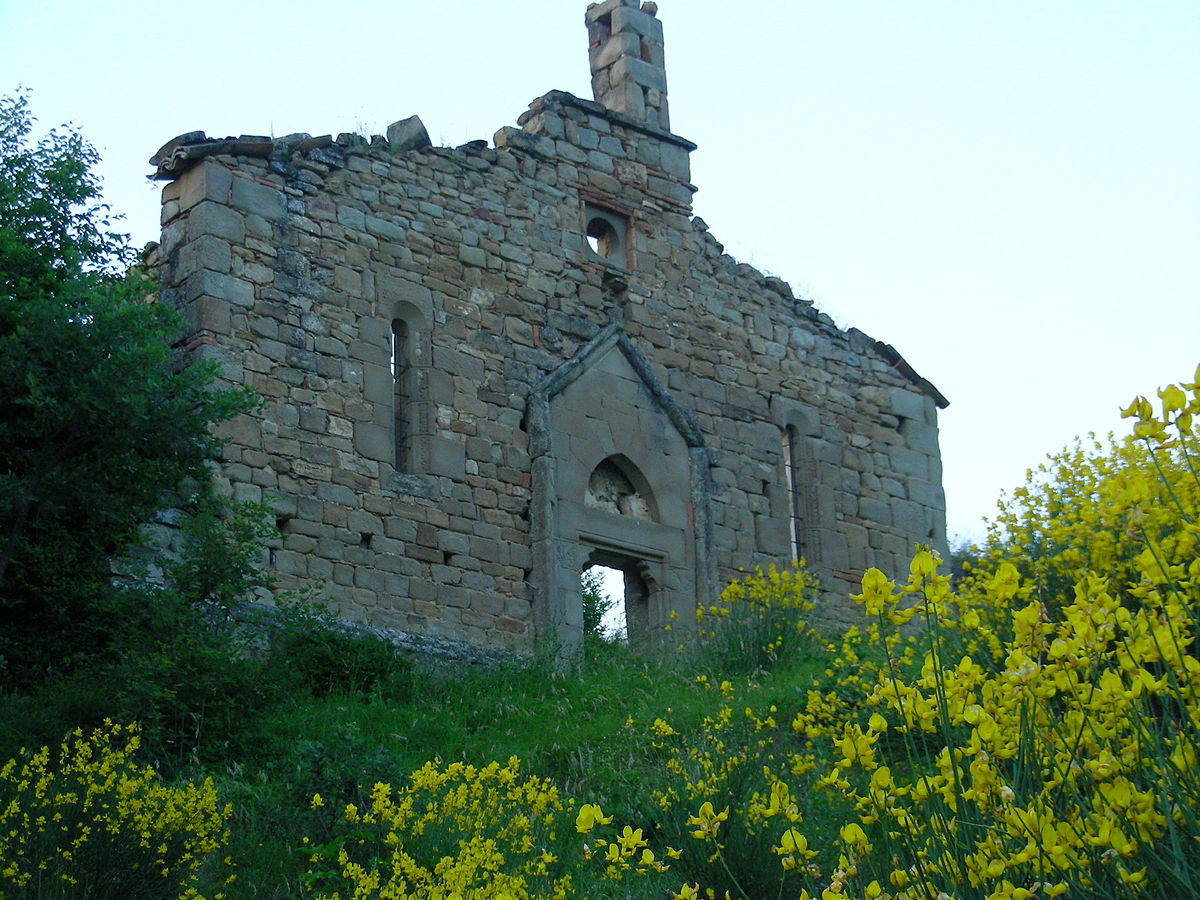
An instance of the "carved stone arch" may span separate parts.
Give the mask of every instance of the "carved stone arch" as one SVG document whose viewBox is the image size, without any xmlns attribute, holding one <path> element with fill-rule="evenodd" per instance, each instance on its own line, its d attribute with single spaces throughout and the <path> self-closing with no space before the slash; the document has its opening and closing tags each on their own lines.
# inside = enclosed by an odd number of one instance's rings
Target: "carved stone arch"
<svg viewBox="0 0 1200 900">
<path fill-rule="evenodd" d="M 771 415 L 776 424 L 782 428 L 792 427 L 798 435 L 812 437 L 819 437 L 821 433 L 819 411 L 811 405 L 781 397 L 777 395 L 770 400 Z"/>
<path fill-rule="evenodd" d="M 703 438 L 691 415 L 672 400 L 618 324 L 608 326 L 538 385 L 529 398 L 527 422 L 530 434 L 533 477 L 531 515 L 533 566 L 530 579 L 539 638 L 568 653 L 578 647 L 583 635 L 579 575 L 589 560 L 607 558 L 648 585 L 641 631 L 652 638 L 674 615 L 685 625 L 692 620 L 697 599 L 711 597 L 717 585 L 715 564 L 710 552 L 711 532 L 709 462 Z M 648 504 L 645 518 L 622 513 L 618 504 L 588 504 L 588 488 L 595 473 L 606 465 L 613 467 Z"/>
<path fill-rule="evenodd" d="M 589 478 L 584 500 L 585 506 L 604 509 L 634 518 L 657 522 L 659 518 L 658 504 L 652 487 L 639 468 L 624 453 L 616 453 L 605 458 L 594 468 Z M 608 492 L 617 495 L 611 498 L 600 494 L 601 488 L 608 488 Z"/>
<path fill-rule="evenodd" d="M 394 299 L 384 304 L 385 314 L 390 321 L 400 320 L 405 322 L 416 331 L 427 334 L 431 333 L 433 325 L 432 315 L 426 304 L 419 305 L 410 300 L 402 299 Z"/>
</svg>

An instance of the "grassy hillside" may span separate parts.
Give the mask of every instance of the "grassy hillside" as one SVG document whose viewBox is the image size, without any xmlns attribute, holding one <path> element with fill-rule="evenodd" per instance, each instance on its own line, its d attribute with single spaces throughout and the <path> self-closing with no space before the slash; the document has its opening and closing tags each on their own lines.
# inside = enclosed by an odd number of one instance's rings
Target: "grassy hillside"
<svg viewBox="0 0 1200 900">
<path fill-rule="evenodd" d="M 829 641 L 807 628 L 809 585 L 801 572 L 752 572 L 700 610 L 695 628 L 675 622 L 645 654 L 594 638 L 571 664 L 537 659 L 487 668 L 406 660 L 377 639 L 345 634 L 298 607 L 255 629 L 229 619 L 229 608 L 176 587 L 134 589 L 119 608 L 128 635 L 114 650 L 0 698 L 0 798 L 0 896 L 9 897 L 299 897 L 341 898 L 708 897 L 888 900 L 1027 900 L 1044 897 L 1169 899 L 1200 895 L 1200 484 L 1192 416 L 1200 410 L 1200 385 L 1160 391 L 1162 413 L 1140 398 L 1126 412 L 1136 420 L 1134 439 L 1067 450 L 1040 467 L 1006 507 L 989 542 L 952 582 L 932 550 L 916 547 L 908 573 L 864 572 L 859 596 L 862 624 Z M 212 542 L 250 540 L 200 529 L 202 558 L 235 560 L 248 554 L 212 552 Z M 82 727 L 57 753 L 21 750 L 59 739 L 72 726 Z"/>
</svg>

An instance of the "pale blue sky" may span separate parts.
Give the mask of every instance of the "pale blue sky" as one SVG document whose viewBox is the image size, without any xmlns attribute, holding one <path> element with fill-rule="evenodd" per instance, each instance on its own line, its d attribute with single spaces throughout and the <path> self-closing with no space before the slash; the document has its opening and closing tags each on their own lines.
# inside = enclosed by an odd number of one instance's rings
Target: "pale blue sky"
<svg viewBox="0 0 1200 900">
<path fill-rule="evenodd" d="M 731 3 L 726 0 L 662 0 L 673 130 L 700 145 L 692 160 L 697 210 L 732 255 L 788 280 L 839 322 L 892 344 L 953 402 L 940 418 L 950 532 L 973 536 L 1001 490 L 1018 485 L 1027 469 L 1080 433 L 1121 427 L 1115 411 L 1133 395 L 1190 376 L 1200 356 L 1200 8 L 1196 2 L 1069 2 L 1065 0 Z M 375 130 L 417 112 L 438 144 L 490 137 L 550 88 L 589 97 L 583 2 L 531 0 L 522 3 L 222 0 L 196 4 L 0 0 L 0 92 L 27 85 L 42 124 L 74 121 L 101 151 L 108 198 L 139 245 L 156 237 L 158 188 L 146 185 L 147 157 L 172 135 L 199 128 L 214 135 Z"/>
</svg>

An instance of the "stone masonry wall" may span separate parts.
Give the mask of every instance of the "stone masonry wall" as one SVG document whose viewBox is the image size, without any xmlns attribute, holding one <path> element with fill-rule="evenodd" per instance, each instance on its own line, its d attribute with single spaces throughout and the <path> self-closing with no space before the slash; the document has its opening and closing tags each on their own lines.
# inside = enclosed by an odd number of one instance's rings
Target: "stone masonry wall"
<svg viewBox="0 0 1200 900">
<path fill-rule="evenodd" d="M 916 541 L 946 548 L 936 412 L 946 402 L 890 348 L 855 330 L 842 331 L 784 284 L 728 257 L 703 221 L 691 217 L 690 143 L 642 120 L 557 91 L 532 103 L 516 128 L 501 128 L 492 145 L 431 148 L 413 119 L 366 145 L 350 137 L 208 140 L 201 134 L 183 136 L 155 157 L 164 178 L 163 239 L 154 257 L 167 299 L 181 306 L 192 324 L 187 352 L 220 360 L 226 378 L 261 395 L 261 409 L 227 426 L 219 483 L 232 498 L 269 503 L 283 534 L 270 562 L 284 587 L 315 583 L 342 617 L 422 635 L 526 652 L 534 647 L 539 587 L 532 582 L 536 469 L 527 412 L 532 390 L 614 324 L 655 381 L 703 436 L 691 442 L 708 466 L 688 508 L 720 583 L 756 564 L 790 558 L 797 541 L 824 582 L 823 611 L 836 620 L 866 566 L 903 572 Z M 611 434 L 614 447 L 646 442 L 645 434 Z M 395 372 L 393 340 L 409 343 Z M 785 433 L 794 446 L 790 493 Z"/>
</svg>

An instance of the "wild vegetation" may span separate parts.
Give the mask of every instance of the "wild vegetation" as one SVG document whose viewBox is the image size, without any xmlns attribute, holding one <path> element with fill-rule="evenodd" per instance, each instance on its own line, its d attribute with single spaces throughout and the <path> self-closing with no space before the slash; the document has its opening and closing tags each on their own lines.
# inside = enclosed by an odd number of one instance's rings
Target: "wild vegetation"
<svg viewBox="0 0 1200 900">
<path fill-rule="evenodd" d="M 917 548 L 907 573 L 864 572 L 858 601 L 863 621 L 844 635 L 821 636 L 811 628 L 811 584 L 802 567 L 751 572 L 699 607 L 696 623 L 674 622 L 657 640 L 669 653 L 639 654 L 599 634 L 605 603 L 594 582 L 587 596 L 593 634 L 570 666 L 549 658 L 485 668 L 406 660 L 385 642 L 341 630 L 304 596 L 255 621 L 241 599 L 266 582 L 256 563 L 265 540 L 263 509 L 230 506 L 200 488 L 210 426 L 250 402 L 214 388 L 213 372 L 172 369 L 167 347 L 177 321 L 146 302 L 146 284 L 104 270 L 120 243 L 104 232 L 94 201 L 90 150 L 73 134 L 28 146 L 30 120 L 23 99 L 0 104 L 0 360 L 21 359 L 0 412 L 0 898 L 114 897 L 313 898 L 737 897 L 1022 900 L 1200 896 L 1200 480 L 1193 417 L 1200 411 L 1200 368 L 1191 383 L 1163 388 L 1157 406 L 1139 397 L 1125 412 L 1135 422 L 1131 438 L 1066 450 L 1033 473 L 953 580 L 930 548 Z M 67 377 L 44 342 L 113 367 L 128 383 L 132 420 L 88 408 L 111 401 L 103 392 L 87 402 L 55 380 Z M 165 444 L 148 434 L 125 470 L 86 479 L 115 433 L 72 438 L 71 417 L 90 415 L 88 429 L 154 429 L 157 416 L 188 402 L 189 417 Z M 138 554 L 136 524 L 149 518 L 168 491 L 180 508 L 176 552 Z M 39 467 L 22 442 L 62 434 L 69 448 Z M 103 501 L 116 509 L 103 530 L 74 527 L 83 510 Z M 146 572 L 124 564 L 115 579 L 111 559 L 146 559 Z"/>
</svg>

